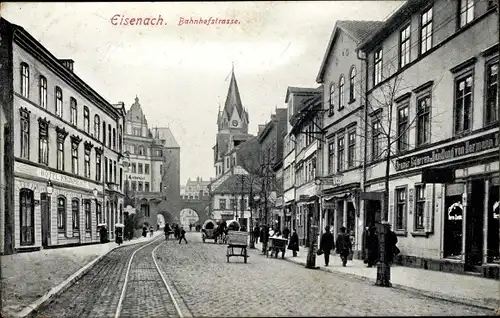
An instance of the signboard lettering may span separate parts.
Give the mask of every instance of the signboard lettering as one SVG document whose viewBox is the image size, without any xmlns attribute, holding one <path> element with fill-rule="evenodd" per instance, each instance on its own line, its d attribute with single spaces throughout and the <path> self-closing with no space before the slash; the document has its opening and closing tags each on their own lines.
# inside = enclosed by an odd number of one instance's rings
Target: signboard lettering
<svg viewBox="0 0 500 318">
<path fill-rule="evenodd" d="M 145 180 L 145 177 L 139 176 L 131 176 L 130 179 L 135 180 Z"/>
<path fill-rule="evenodd" d="M 61 174 L 49 171 L 42 169 L 37 169 L 37 173 L 39 177 L 43 178 L 48 180 L 49 179 L 52 181 L 60 182 L 89 189 L 91 188 L 90 184 L 86 181 L 75 178 Z"/>
<path fill-rule="evenodd" d="M 487 134 L 479 137 L 473 138 L 469 140 L 456 143 L 422 153 L 404 158 L 396 160 L 396 170 L 399 171 L 418 167 L 450 159 L 454 159 L 491 149 L 498 149 L 499 143 L 498 136 L 498 132 Z"/>
</svg>

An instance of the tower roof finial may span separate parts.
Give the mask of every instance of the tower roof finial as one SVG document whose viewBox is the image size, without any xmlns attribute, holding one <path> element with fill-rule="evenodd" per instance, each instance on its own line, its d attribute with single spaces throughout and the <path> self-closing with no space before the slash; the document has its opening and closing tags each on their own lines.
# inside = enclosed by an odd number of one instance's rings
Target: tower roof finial
<svg viewBox="0 0 500 318">
<path fill-rule="evenodd" d="M 234 73 L 234 60 L 232 63 L 232 73 Z"/>
</svg>

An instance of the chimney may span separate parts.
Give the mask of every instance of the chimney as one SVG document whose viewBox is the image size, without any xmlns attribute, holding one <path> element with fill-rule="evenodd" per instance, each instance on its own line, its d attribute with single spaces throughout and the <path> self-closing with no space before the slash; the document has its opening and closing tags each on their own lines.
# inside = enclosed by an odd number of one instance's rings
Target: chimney
<svg viewBox="0 0 500 318">
<path fill-rule="evenodd" d="M 266 126 L 267 125 L 258 125 L 258 135 L 260 135 Z"/>
<path fill-rule="evenodd" d="M 70 59 L 59 59 L 59 62 L 65 67 L 72 72 L 74 71 L 74 60 Z"/>
</svg>

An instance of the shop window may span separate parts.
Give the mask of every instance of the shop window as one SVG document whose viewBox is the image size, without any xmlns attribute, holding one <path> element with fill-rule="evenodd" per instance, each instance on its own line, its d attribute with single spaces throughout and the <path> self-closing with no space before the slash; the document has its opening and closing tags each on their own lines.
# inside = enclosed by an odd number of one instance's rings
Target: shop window
<svg viewBox="0 0 500 318">
<path fill-rule="evenodd" d="M 460 259 L 462 252 L 462 239 L 463 205 L 462 198 L 464 190 L 464 184 L 460 183 L 453 184 L 446 184 L 445 210 L 444 231 L 443 235 L 446 238 L 443 242 L 443 256 L 447 258 L 453 258 Z"/>
<path fill-rule="evenodd" d="M 57 201 L 57 221 L 58 233 L 65 233 L 66 227 L 66 199 L 63 197 L 59 197 Z"/>
<path fill-rule="evenodd" d="M 86 232 L 91 232 L 91 223 L 92 225 L 91 216 L 91 205 L 90 201 L 86 200 L 84 204 L 85 222 L 85 228 Z"/>
<path fill-rule="evenodd" d="M 74 232 L 78 232 L 79 228 L 79 224 L 80 220 L 79 216 L 79 204 L 80 204 L 78 199 L 74 198 L 72 201 L 71 208 L 72 206 L 72 228 Z"/>
<path fill-rule="evenodd" d="M 424 184 L 420 185 L 415 186 L 415 210 L 414 217 L 415 231 L 424 231 L 425 229 L 424 219 L 425 215 L 425 210 L 424 212 L 426 200 L 425 195 L 425 189 L 426 189 Z"/>
<path fill-rule="evenodd" d="M 32 245 L 35 243 L 34 214 L 34 192 L 29 189 L 21 189 L 19 193 L 20 207 L 20 224 L 21 228 L 20 245 Z"/>
<path fill-rule="evenodd" d="M 487 260 L 489 263 L 493 262 L 500 263 L 500 250 L 499 237 L 500 233 L 499 229 L 500 223 L 500 198 L 499 194 L 500 188 L 500 178 L 492 178 L 490 183 L 488 205 L 488 224 L 487 247 Z"/>
<path fill-rule="evenodd" d="M 395 230 L 398 231 L 406 231 L 406 224 L 407 202 L 407 189 L 405 188 L 397 188 L 395 192 L 396 194 L 396 203 L 395 226 Z"/>
</svg>

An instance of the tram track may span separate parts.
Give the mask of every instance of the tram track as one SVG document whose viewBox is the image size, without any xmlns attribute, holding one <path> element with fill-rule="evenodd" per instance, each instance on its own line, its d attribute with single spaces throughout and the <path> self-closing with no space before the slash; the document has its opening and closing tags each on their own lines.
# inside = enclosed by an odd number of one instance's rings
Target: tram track
<svg viewBox="0 0 500 318">
<path fill-rule="evenodd" d="M 148 316 L 178 317 L 182 318 L 191 316 L 183 311 L 174 294 L 173 289 L 167 281 L 156 259 L 155 253 L 160 246 L 166 242 L 162 239 L 157 239 L 136 249 L 132 254 L 129 259 L 120 296 L 114 317 L 117 318 L 123 317 Z"/>
</svg>

